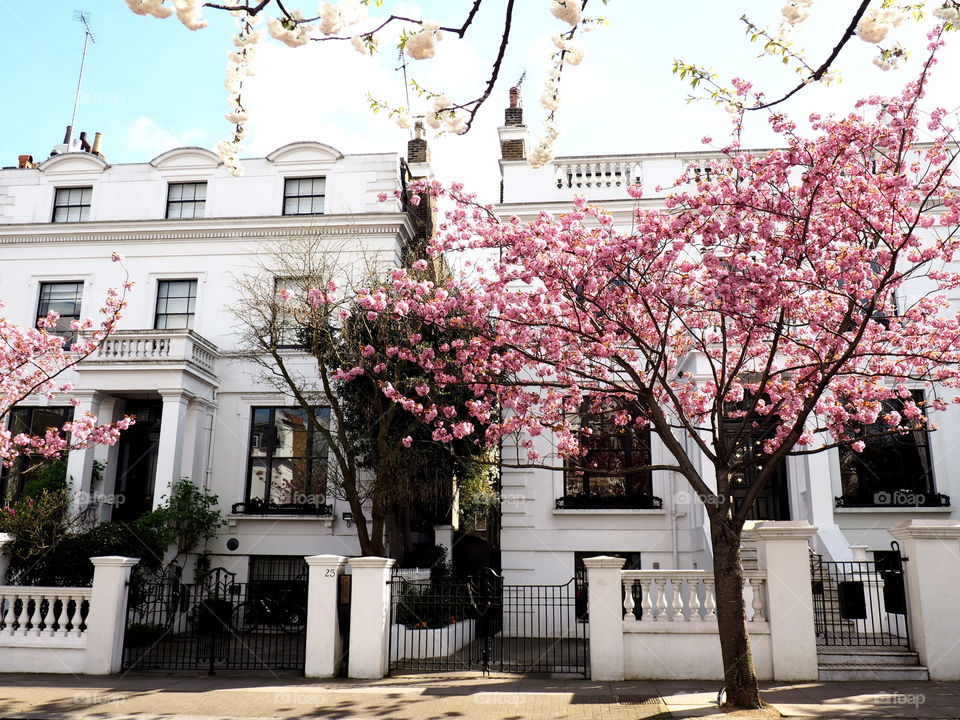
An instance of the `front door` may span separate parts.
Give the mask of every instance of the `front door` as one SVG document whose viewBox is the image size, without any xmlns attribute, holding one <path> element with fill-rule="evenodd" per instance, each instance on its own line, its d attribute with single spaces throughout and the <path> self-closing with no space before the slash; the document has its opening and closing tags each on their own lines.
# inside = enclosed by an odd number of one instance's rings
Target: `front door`
<svg viewBox="0 0 960 720">
<path fill-rule="evenodd" d="M 785 460 L 781 459 L 748 514 L 747 520 L 790 520 L 790 508 L 786 466 Z M 739 507 L 745 497 L 747 492 L 764 466 L 766 457 L 761 448 L 763 437 L 758 435 L 744 444 L 737 454 L 737 459 L 743 456 L 752 455 L 756 461 L 741 468 L 731 477 L 731 492 L 735 505 Z"/>
<path fill-rule="evenodd" d="M 120 434 L 118 445 L 118 462 L 114 494 L 116 498 L 111 520 L 130 523 L 152 509 L 154 500 L 154 484 L 162 410 L 162 401 L 131 400 L 126 403 L 125 414 L 136 416 L 136 423 Z"/>
</svg>

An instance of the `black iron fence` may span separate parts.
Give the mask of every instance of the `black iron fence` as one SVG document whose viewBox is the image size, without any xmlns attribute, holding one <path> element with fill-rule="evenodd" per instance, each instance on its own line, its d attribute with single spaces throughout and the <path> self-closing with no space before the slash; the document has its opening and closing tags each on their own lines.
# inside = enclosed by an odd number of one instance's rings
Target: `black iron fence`
<svg viewBox="0 0 960 720">
<path fill-rule="evenodd" d="M 147 670 L 206 670 L 210 675 L 220 670 L 277 671 L 289 670 L 302 671 L 304 662 L 306 614 L 306 586 L 271 588 L 263 583 L 251 584 L 237 582 L 235 574 L 218 567 L 192 584 L 183 584 L 175 577 L 136 583 L 130 586 L 124 648 L 123 667 Z"/>
<path fill-rule="evenodd" d="M 450 578 L 436 578 L 420 585 L 394 575 L 392 586 L 390 641 L 390 666 L 393 671 L 441 671 L 474 670 L 525 673 L 575 673 L 587 675 L 589 671 L 587 628 L 576 590 L 584 587 L 573 580 L 561 585 L 506 585 L 494 571 L 487 569 L 466 581 Z"/>
<path fill-rule="evenodd" d="M 897 543 L 892 543 L 892 551 L 877 554 L 876 560 L 838 561 L 827 561 L 817 554 L 811 554 L 811 573 L 816 637 L 819 644 L 831 646 L 875 646 L 910 647 L 906 599 L 902 564 L 908 558 L 902 558 Z"/>
</svg>

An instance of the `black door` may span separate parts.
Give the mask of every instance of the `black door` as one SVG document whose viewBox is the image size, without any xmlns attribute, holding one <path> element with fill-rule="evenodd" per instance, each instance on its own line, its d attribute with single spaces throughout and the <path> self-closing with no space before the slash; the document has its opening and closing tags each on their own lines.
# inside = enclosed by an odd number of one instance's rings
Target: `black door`
<svg viewBox="0 0 960 720">
<path fill-rule="evenodd" d="M 766 485 L 757 498 L 747 517 L 750 520 L 790 520 L 790 508 L 785 459 L 780 459 Z M 767 456 L 763 452 L 761 443 L 764 439 L 759 435 L 743 442 L 735 458 L 739 460 L 752 456 L 752 461 L 740 467 L 731 477 L 731 494 L 735 504 L 739 507 L 745 497 L 747 492 L 765 465 Z"/>
<path fill-rule="evenodd" d="M 116 498 L 111 518 L 115 521 L 131 522 L 152 509 L 154 500 L 154 485 L 162 409 L 162 401 L 145 401 L 131 400 L 126 403 L 124 414 L 136 416 L 136 423 L 121 434 L 118 444 L 118 462 L 114 494 Z"/>
</svg>

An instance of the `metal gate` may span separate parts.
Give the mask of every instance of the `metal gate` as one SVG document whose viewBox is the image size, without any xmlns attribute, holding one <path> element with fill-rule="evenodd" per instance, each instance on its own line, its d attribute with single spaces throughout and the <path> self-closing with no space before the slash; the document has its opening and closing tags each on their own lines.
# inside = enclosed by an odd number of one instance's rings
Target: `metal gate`
<svg viewBox="0 0 960 720">
<path fill-rule="evenodd" d="M 567 673 L 589 676 L 588 626 L 580 598 L 585 590 L 585 584 L 574 579 L 562 585 L 506 585 L 495 571 L 487 569 L 465 581 L 445 577 L 419 583 L 395 575 L 392 581 L 390 644 L 390 671 L 436 672 L 466 670 L 525 673 Z"/>
<path fill-rule="evenodd" d="M 135 580 L 130 584 L 123 658 L 123 669 L 160 670 L 205 670 L 211 675 L 220 670 L 273 671 L 304 671 L 306 613 L 306 582 L 265 585 L 261 583 L 238 583 L 233 572 L 218 567 L 191 584 L 182 584 L 175 575 L 156 581 Z"/>
<path fill-rule="evenodd" d="M 811 572 L 815 627 L 818 644 L 830 646 L 873 646 L 910 647 L 904 579 L 902 563 L 909 559 L 901 557 L 899 545 L 893 541 L 890 552 L 876 553 L 876 559 L 871 561 L 824 561 L 821 555 L 811 554 Z"/>
</svg>

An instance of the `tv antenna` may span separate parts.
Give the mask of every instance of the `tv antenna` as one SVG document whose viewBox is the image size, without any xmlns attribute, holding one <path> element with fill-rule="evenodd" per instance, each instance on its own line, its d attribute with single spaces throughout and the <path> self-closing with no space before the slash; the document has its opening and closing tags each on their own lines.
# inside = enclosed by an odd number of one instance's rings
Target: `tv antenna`
<svg viewBox="0 0 960 720">
<path fill-rule="evenodd" d="M 89 43 L 95 43 L 95 40 L 90 23 L 91 13 L 77 10 L 73 15 L 73 19 L 83 25 L 85 37 L 81 61 L 74 106 L 70 124 L 71 130 L 75 124 L 84 69 L 85 65 L 85 60 Z"/>
</svg>

